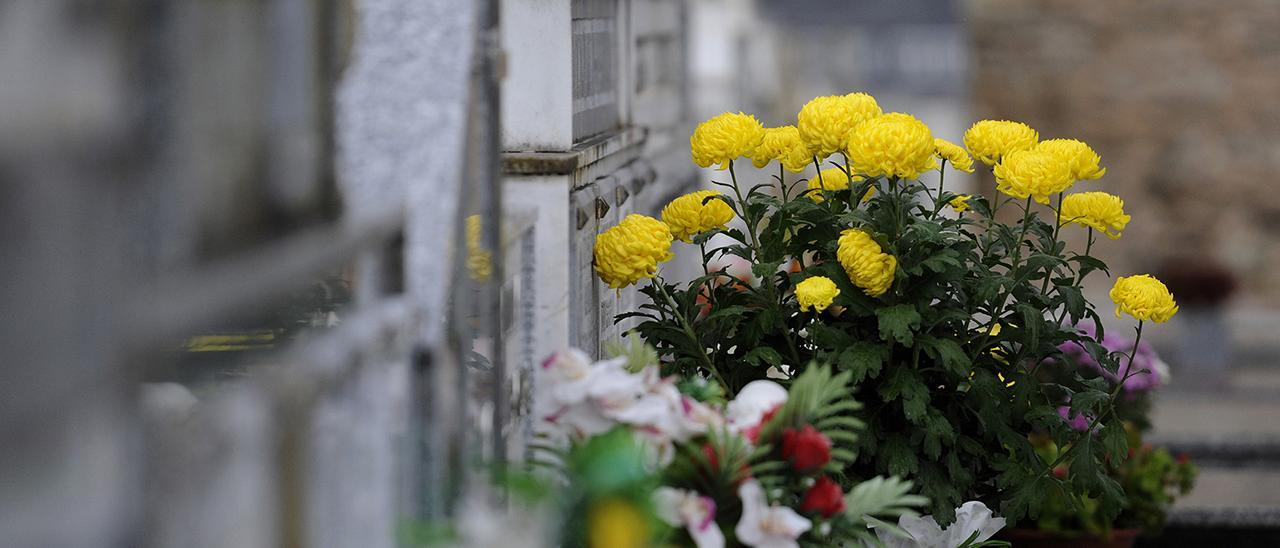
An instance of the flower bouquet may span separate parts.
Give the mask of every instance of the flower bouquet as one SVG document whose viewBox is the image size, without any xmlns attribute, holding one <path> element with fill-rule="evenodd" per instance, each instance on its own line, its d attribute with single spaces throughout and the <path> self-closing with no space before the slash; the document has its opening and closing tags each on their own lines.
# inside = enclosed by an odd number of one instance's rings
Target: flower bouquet
<svg viewBox="0 0 1280 548">
<path fill-rule="evenodd" d="M 853 445 L 863 424 L 850 414 L 860 406 L 847 396 L 850 374 L 815 366 L 796 378 L 788 390 L 769 380 L 754 380 L 726 404 L 717 385 L 659 376 L 657 365 L 642 348 L 636 348 L 620 357 L 592 364 L 581 351 L 563 351 L 547 359 L 538 371 L 536 408 L 545 440 L 537 461 L 564 473 L 568 483 L 564 515 L 570 517 L 560 541 L 567 546 L 646 546 L 657 542 L 711 548 L 727 546 L 786 547 L 805 545 L 859 545 L 881 534 L 892 538 L 900 530 L 876 518 L 915 517 L 913 510 L 926 500 L 910 493 L 912 483 L 882 476 L 855 484 L 843 472 L 857 455 L 835 444 Z M 871 523 L 880 527 L 875 534 L 867 528 Z"/>
<path fill-rule="evenodd" d="M 1098 234 L 1118 239 L 1130 219 L 1120 198 L 1099 191 L 1067 193 L 1078 183 L 1103 177 L 1099 156 L 1085 143 L 1070 139 L 1040 140 L 1038 133 L 1020 122 L 980 120 L 965 132 L 962 146 L 935 137 L 923 122 L 906 113 L 884 113 L 872 96 L 858 93 L 812 99 L 798 114 L 797 125 L 765 129 L 752 115 L 726 112 L 699 125 L 690 139 L 693 161 L 701 167 L 716 166 L 724 176 L 712 182 L 722 190 L 702 191 L 672 200 L 657 218 L 632 214 L 598 236 L 594 252 L 594 270 L 612 288 L 648 281 L 640 289 L 649 302 L 616 318 L 640 321 L 634 331 L 659 352 L 662 374 L 705 380 L 732 397 L 766 378 L 788 387 L 817 368 L 845 381 L 825 392 L 826 402 L 866 424 L 860 436 L 830 437 L 836 457 L 826 469 L 834 477 L 894 476 L 913 479 L 938 526 L 953 523 L 961 501 L 982 501 L 1012 520 L 1038 515 L 1050 496 L 1096 500 L 1102 517 L 1114 518 L 1125 505 L 1125 492 L 1105 466 L 1128 455 L 1128 437 L 1115 409 L 1120 387 L 1074 370 L 1069 383 L 1043 378 L 1037 371 L 1048 358 L 1062 357 L 1064 343 L 1077 342 L 1102 369 L 1117 375 L 1120 357 L 1070 326 L 1087 320 L 1102 326 L 1094 306 L 1082 295 L 1081 282 L 1108 267 L 1090 253 Z M 1164 322 L 1178 309 L 1167 289 L 1155 278 L 1143 275 L 1118 278 L 1111 293 L 1118 310 L 1137 319 L 1137 337 L 1146 321 Z M 675 285 L 658 274 L 675 240 L 699 247 L 704 275 Z M 992 168 L 998 192 L 991 196 L 958 194 L 945 188 L 946 170 L 973 171 L 975 159 Z M 1088 232 L 1084 249 L 1068 249 L 1059 232 L 1077 227 Z M 1089 420 L 1083 432 L 1072 428 L 1058 415 L 1061 405 Z M 1031 441 L 1043 436 L 1066 451 L 1048 460 Z M 726 256 L 750 264 L 750 277 L 715 266 Z M 1052 473 L 1063 462 L 1072 463 L 1065 477 Z M 1015 222 L 1002 222 L 1001 209 L 1015 212 Z M 937 185 L 925 185 L 921 178 L 936 172 Z"/>
</svg>

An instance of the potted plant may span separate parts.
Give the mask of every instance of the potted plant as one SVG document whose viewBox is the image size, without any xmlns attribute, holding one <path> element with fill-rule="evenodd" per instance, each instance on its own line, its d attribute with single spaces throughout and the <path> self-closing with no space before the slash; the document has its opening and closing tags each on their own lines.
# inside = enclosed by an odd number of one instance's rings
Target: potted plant
<svg viewBox="0 0 1280 548">
<path fill-rule="evenodd" d="M 1071 383 L 1070 370 L 1080 371 L 1085 378 L 1099 378 L 1120 389 L 1120 397 L 1115 400 L 1115 414 L 1125 423 L 1129 449 L 1125 455 L 1109 455 L 1104 464 L 1107 474 L 1125 490 L 1125 507 L 1113 518 L 1102 515 L 1095 499 L 1089 497 L 1074 501 L 1061 494 L 1053 494 L 1038 518 L 1027 527 L 1006 531 L 1002 537 L 1020 546 L 1131 546 L 1140 534 L 1158 534 L 1163 528 L 1168 510 L 1176 497 L 1188 493 L 1193 486 L 1198 471 L 1185 454 L 1175 459 L 1165 448 L 1157 448 L 1143 442 L 1143 436 L 1150 428 L 1149 412 L 1156 390 L 1169 381 L 1169 368 L 1150 345 L 1114 334 L 1099 337 L 1092 325 L 1084 324 L 1076 328 L 1084 335 L 1109 351 L 1124 355 L 1119 371 L 1111 372 L 1102 367 L 1076 342 L 1063 343 L 1061 358 L 1047 363 L 1040 369 L 1047 382 Z M 1042 437 L 1032 438 L 1043 458 L 1052 460 L 1062 453 L 1061 447 Z M 1065 405 L 1060 410 L 1063 419 L 1074 428 L 1083 429 L 1088 417 L 1073 415 Z M 1066 475 L 1072 463 L 1067 460 L 1054 469 L 1056 475 Z"/>
<path fill-rule="evenodd" d="M 905 113 L 884 113 L 872 96 L 856 94 L 815 98 L 799 112 L 797 125 L 766 129 L 749 114 L 725 113 L 700 124 L 691 138 L 692 159 L 701 167 L 718 166 L 720 190 L 702 191 L 672 200 L 657 218 L 633 214 L 597 237 L 593 266 L 605 284 L 618 288 L 638 283 L 650 302 L 617 317 L 640 319 L 635 331 L 660 353 L 662 373 L 707 379 L 732 397 L 763 378 L 788 386 L 816 364 L 847 375 L 849 387 L 840 397 L 863 404 L 855 416 L 867 425 L 857 440 L 833 440 L 838 448 L 856 454 L 841 470 L 850 477 L 895 476 L 911 478 L 930 501 L 931 520 L 940 528 L 952 524 L 963 501 L 981 501 L 1012 521 L 1038 516 L 1053 492 L 1097 500 L 1100 514 L 1111 520 L 1125 507 L 1124 489 L 1104 469 L 1108 456 L 1128 451 L 1128 435 L 1113 408 L 1119 389 L 1074 370 L 1070 386 L 1042 379 L 1037 364 L 1061 355 L 1060 344 L 1077 341 L 1106 371 L 1117 371 L 1119 358 L 1070 326 L 1099 316 L 1080 288 L 1086 276 L 1108 270 L 1090 251 L 1098 234 L 1116 239 L 1129 221 L 1120 198 L 1100 192 L 1067 193 L 1075 184 L 1103 176 L 1098 156 L 1084 142 L 1068 139 L 1040 140 L 1038 133 L 1022 123 L 989 120 L 976 123 L 964 134 L 964 147 L 934 137 L 925 123 Z M 733 242 L 703 251 L 704 266 L 724 255 L 738 256 L 751 265 L 750 283 L 708 266 L 701 277 L 674 285 L 658 275 L 674 240 L 699 245 L 721 234 Z M 1164 322 L 1178 310 L 1169 291 L 1157 279 L 1144 275 L 1118 278 L 1111 294 L 1118 309 L 1136 319 L 1138 338 L 1146 322 Z M 960 195 L 944 188 L 946 169 L 973 170 L 974 158 L 993 168 L 999 192 L 994 196 Z M 1065 401 L 1076 414 L 1090 417 L 1083 433 L 1067 426 L 1057 412 Z M 1069 250 L 1058 234 L 1067 228 L 1088 230 L 1088 245 Z M 1066 450 L 1049 461 L 1028 438 L 1035 432 Z M 1001 208 L 1017 208 L 1019 222 L 1003 223 L 995 215 Z M 800 172 L 813 168 L 796 186 L 786 184 L 785 171 Z M 936 189 L 921 182 L 922 175 L 938 170 Z M 1052 471 L 1068 460 L 1073 464 L 1065 478 Z"/>
</svg>

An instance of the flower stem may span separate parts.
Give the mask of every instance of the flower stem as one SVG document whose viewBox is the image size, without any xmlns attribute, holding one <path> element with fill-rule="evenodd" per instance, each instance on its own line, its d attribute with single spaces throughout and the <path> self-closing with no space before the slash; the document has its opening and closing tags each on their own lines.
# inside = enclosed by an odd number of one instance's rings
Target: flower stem
<svg viewBox="0 0 1280 548">
<path fill-rule="evenodd" d="M 682 331 L 699 349 L 699 355 L 708 371 L 723 387 L 728 388 L 727 384 L 707 354 L 704 347 L 695 333 L 684 314 L 674 299 L 666 289 L 665 284 L 661 277 L 655 277 L 652 283 L 664 297 L 672 310 Z"/>
<path fill-rule="evenodd" d="M 1062 205 L 1064 193 L 1059 191 L 1056 210 L 1056 218 L 1052 234 L 1051 245 L 1051 249 L 1056 255 L 1056 249 L 1060 232 L 1060 228 L 1062 223 Z M 1041 293 L 1044 294 L 1048 291 L 1049 284 L 1053 274 L 1056 270 L 1056 266 L 1050 266 L 1041 289 Z"/>
<path fill-rule="evenodd" d="M 780 160 L 779 162 L 779 176 L 779 185 L 781 194 L 782 202 L 785 203 L 788 201 L 788 194 L 786 185 L 785 180 L 785 169 Z"/>
<path fill-rule="evenodd" d="M 734 168 L 734 164 L 731 159 L 728 164 L 728 169 L 731 175 L 732 185 L 738 201 L 738 205 L 742 213 L 743 219 L 746 222 L 748 235 L 751 241 L 753 256 L 757 262 L 760 258 L 760 248 L 756 232 L 756 224 L 753 219 L 749 217 L 746 203 L 739 186 Z"/>
<path fill-rule="evenodd" d="M 945 170 L 946 160 L 944 159 L 940 161 L 939 174 L 939 182 L 937 199 L 935 201 L 933 212 L 931 218 L 936 218 L 942 207 L 942 203 L 945 175 Z"/>
</svg>

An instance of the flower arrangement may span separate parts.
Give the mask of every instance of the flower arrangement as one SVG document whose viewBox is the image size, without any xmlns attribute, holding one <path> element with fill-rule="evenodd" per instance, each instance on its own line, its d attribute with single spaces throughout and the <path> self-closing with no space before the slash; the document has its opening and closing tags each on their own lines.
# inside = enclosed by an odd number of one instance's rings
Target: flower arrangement
<svg viewBox="0 0 1280 548">
<path fill-rule="evenodd" d="M 633 346 L 617 358 L 593 363 L 581 352 L 569 349 L 545 360 L 538 372 L 536 409 L 545 439 L 543 458 L 580 488 L 569 490 L 564 545 L 601 546 L 644 546 L 661 543 L 713 548 L 728 546 L 791 547 L 802 545 L 849 545 L 876 538 L 867 525 L 881 524 L 892 538 L 899 530 L 875 518 L 915 516 L 911 509 L 926 502 L 910 492 L 912 483 L 881 477 L 855 484 L 842 472 L 857 455 L 835 444 L 853 445 L 863 424 L 851 415 L 860 405 L 846 397 L 850 375 L 815 366 L 796 378 L 789 391 L 771 380 L 754 380 L 726 403 L 717 385 L 660 376 L 653 353 Z M 598 482 L 614 486 L 602 490 Z M 585 515 L 587 523 L 573 523 Z"/>
<path fill-rule="evenodd" d="M 1011 521 L 1037 515 L 1052 494 L 1097 501 L 1101 516 L 1114 519 L 1125 505 L 1125 492 L 1104 466 L 1128 455 L 1128 437 L 1115 409 L 1122 388 L 1137 371 L 1119 371 L 1121 356 L 1070 326 L 1087 321 L 1101 327 L 1100 316 L 1080 290 L 1088 275 L 1110 272 L 1091 252 L 1097 233 L 1118 238 L 1129 221 L 1120 198 L 1099 192 L 1068 192 L 1105 174 L 1099 156 L 1084 142 L 1068 139 L 1044 140 L 1025 123 L 994 120 L 978 121 L 962 135 L 964 147 L 935 137 L 925 123 L 906 113 L 884 113 L 873 97 L 858 93 L 815 98 L 800 110 L 795 128 L 765 128 L 749 114 L 725 113 L 699 125 L 690 139 L 693 161 L 727 176 L 712 182 L 724 191 L 681 198 L 664 210 L 663 221 L 634 215 L 598 237 L 594 268 L 612 288 L 639 283 L 649 302 L 616 318 L 639 318 L 635 331 L 660 354 L 662 374 L 707 380 L 728 396 L 739 395 L 765 378 L 793 388 L 815 368 L 847 380 L 826 405 L 848 410 L 866 425 L 863 436 L 831 438 L 834 452 L 845 456 L 826 467 L 834 477 L 898 476 L 912 479 L 929 502 L 935 524 L 952 524 L 961 501 L 988 503 Z M 1165 286 L 1151 276 L 1119 277 L 1111 294 L 1120 313 L 1136 319 L 1137 339 L 1146 322 L 1165 322 L 1178 308 Z M 1069 383 L 1044 378 L 1036 370 L 1074 341 L 1106 372 L 1124 378 L 1119 384 L 1073 369 Z M 703 276 L 671 285 L 658 274 L 677 233 L 702 249 Z M 993 196 L 955 194 L 944 187 L 947 168 L 971 172 L 975 160 L 991 168 L 999 191 Z M 1079 227 L 1088 233 L 1084 249 L 1068 249 L 1059 232 Z M 1066 450 L 1049 460 L 1038 451 L 1031 438 L 1045 438 Z M 1088 417 L 1082 432 L 1063 421 L 1057 410 L 1065 405 L 1074 416 Z M 791 182 L 786 174 L 800 171 L 800 158 L 808 158 L 807 177 Z M 1016 207 L 1018 221 L 1002 222 L 996 212 Z M 750 264 L 750 275 L 718 266 L 735 262 Z M 1064 461 L 1072 463 L 1066 477 L 1052 473 Z M 764 171 L 743 173 L 743 158 Z M 925 185 L 921 178 L 936 171 L 937 185 Z M 731 243 L 706 248 L 713 238 Z M 857 411 L 842 406 L 861 401 Z"/>
</svg>

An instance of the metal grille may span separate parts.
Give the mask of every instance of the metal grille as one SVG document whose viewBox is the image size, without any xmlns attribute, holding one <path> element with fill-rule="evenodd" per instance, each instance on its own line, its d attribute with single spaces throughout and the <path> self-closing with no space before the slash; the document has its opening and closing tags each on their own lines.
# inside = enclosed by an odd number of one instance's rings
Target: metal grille
<svg viewBox="0 0 1280 548">
<path fill-rule="evenodd" d="M 572 129 L 575 142 L 586 138 L 617 129 L 620 121 L 618 101 L 618 90 L 620 57 L 618 53 L 619 35 L 618 0 L 573 0 L 571 8 L 572 51 L 573 117 Z"/>
</svg>

